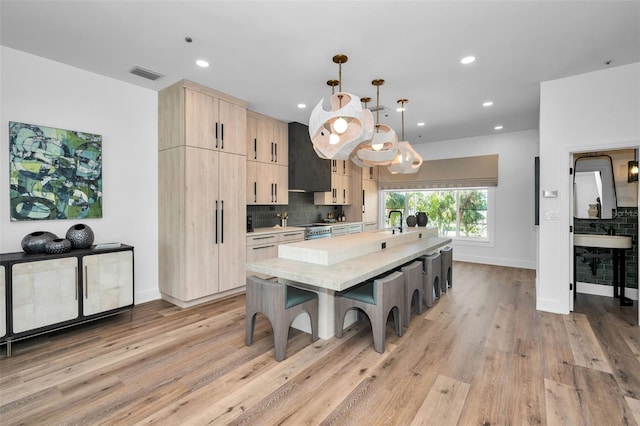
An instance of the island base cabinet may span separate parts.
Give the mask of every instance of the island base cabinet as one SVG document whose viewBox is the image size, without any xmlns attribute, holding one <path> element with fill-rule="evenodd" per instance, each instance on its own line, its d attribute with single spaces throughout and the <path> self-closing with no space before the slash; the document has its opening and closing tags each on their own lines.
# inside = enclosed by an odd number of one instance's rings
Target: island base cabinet
<svg viewBox="0 0 640 426">
<path fill-rule="evenodd" d="M 83 315 L 88 316 L 133 304 L 133 257 L 132 252 L 118 252 L 87 256 L 83 258 L 84 271 L 83 276 L 83 298 Z"/>
<path fill-rule="evenodd" d="M 78 293 L 77 288 L 78 258 L 72 257 L 70 258 L 56 259 L 17 264 L 12 267 L 12 317 L 13 333 L 19 333 L 78 318 Z"/>
</svg>

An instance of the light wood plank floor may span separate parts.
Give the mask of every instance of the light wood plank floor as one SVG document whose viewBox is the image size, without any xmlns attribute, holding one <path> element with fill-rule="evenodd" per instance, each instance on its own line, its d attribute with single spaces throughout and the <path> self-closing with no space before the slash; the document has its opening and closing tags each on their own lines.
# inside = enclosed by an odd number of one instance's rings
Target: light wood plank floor
<svg viewBox="0 0 640 426">
<path fill-rule="evenodd" d="M 387 347 L 384 355 L 374 352 L 368 322 L 352 326 L 341 339 L 320 340 L 310 345 L 310 335 L 291 330 L 286 361 L 274 361 L 271 327 L 265 317 L 258 315 L 254 345 L 244 345 L 244 295 L 181 311 L 162 300 L 136 306 L 133 311 L 106 320 L 14 344 L 14 357 L 0 359 L 0 421 L 3 425 L 26 424 L 220 424 L 457 425 L 623 425 L 640 423 L 640 329 L 637 325 L 637 307 L 618 307 L 613 299 L 578 295 L 575 313 L 565 316 L 535 311 L 534 271 L 454 262 L 454 287 L 419 317 L 413 314 L 410 326 L 399 339 L 387 323 Z"/>
</svg>

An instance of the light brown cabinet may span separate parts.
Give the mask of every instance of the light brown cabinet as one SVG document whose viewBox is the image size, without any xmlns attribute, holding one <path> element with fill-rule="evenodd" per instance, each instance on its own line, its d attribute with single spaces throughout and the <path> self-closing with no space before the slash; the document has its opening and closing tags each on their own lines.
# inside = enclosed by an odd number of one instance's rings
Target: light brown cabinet
<svg viewBox="0 0 640 426">
<path fill-rule="evenodd" d="M 288 205 L 288 124 L 263 115 L 249 111 L 247 115 L 247 197 L 246 202 L 250 205 L 265 205 L 269 204 L 280 205 Z"/>
<path fill-rule="evenodd" d="M 284 231 L 276 233 L 272 233 L 247 236 L 247 252 L 246 259 L 247 263 L 273 258 L 278 256 L 278 245 L 292 243 L 304 240 L 304 230 L 294 230 L 290 231 Z M 267 275 L 246 271 L 246 275 L 255 275 L 265 279 L 270 277 Z"/>
<path fill-rule="evenodd" d="M 159 97 L 159 266 L 160 290 L 163 298 L 181 307 L 186 307 L 224 296 L 226 292 L 245 286 L 245 233 L 246 197 L 246 102 L 190 82 L 182 81 L 160 92 Z"/>
<path fill-rule="evenodd" d="M 314 193 L 314 204 L 319 205 L 351 205 L 353 201 L 353 191 L 351 163 L 349 160 L 331 160 L 331 191 L 327 192 L 318 192 Z"/>
</svg>

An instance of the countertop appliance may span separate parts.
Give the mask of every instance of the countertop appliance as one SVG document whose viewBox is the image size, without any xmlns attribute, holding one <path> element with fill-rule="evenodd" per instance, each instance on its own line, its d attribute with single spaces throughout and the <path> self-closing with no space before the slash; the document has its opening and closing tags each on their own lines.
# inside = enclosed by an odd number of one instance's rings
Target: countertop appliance
<svg viewBox="0 0 640 426">
<path fill-rule="evenodd" d="M 310 224 L 304 225 L 296 225 L 305 229 L 304 238 L 306 240 L 316 239 L 323 238 L 331 237 L 332 235 L 331 230 L 331 226 L 324 225 Z"/>
</svg>

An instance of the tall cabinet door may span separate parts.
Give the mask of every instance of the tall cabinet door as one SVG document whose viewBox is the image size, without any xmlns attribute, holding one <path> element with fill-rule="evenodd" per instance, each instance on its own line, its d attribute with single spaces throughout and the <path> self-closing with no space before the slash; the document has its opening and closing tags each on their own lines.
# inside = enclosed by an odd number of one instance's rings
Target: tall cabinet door
<svg viewBox="0 0 640 426">
<path fill-rule="evenodd" d="M 133 251 L 123 251 L 86 256 L 82 257 L 83 269 L 83 315 L 88 316 L 133 304 Z"/>
<path fill-rule="evenodd" d="M 186 239 L 184 248 L 185 272 L 185 300 L 190 300 L 210 295 L 219 292 L 218 279 L 218 261 L 220 242 L 222 235 L 222 213 L 223 207 L 218 195 L 219 181 L 218 183 L 219 152 L 188 148 L 185 163 L 185 203 L 184 230 Z M 246 195 L 242 192 L 243 203 Z"/>
<path fill-rule="evenodd" d="M 218 127 L 218 102 L 216 98 L 190 89 L 185 89 L 185 144 L 189 146 L 210 149 L 219 149 L 219 142 L 217 136 L 220 130 Z"/>
<path fill-rule="evenodd" d="M 219 149 L 224 152 L 242 155 L 246 155 L 247 151 L 246 140 L 246 108 L 236 104 L 222 100 L 218 100 L 218 104 L 217 109 L 219 113 L 219 131 L 218 135 L 219 143 Z"/>
<path fill-rule="evenodd" d="M 219 292 L 245 285 L 246 241 L 245 191 L 246 157 L 239 155 L 220 153 L 218 178 L 219 182 L 218 200 L 220 205 L 220 232 L 218 236 L 219 248 Z"/>
<path fill-rule="evenodd" d="M 18 333 L 78 318 L 78 287 L 77 278 L 78 259 L 74 257 L 63 258 L 15 264 L 12 268 L 12 306 L 13 332 Z"/>
</svg>

